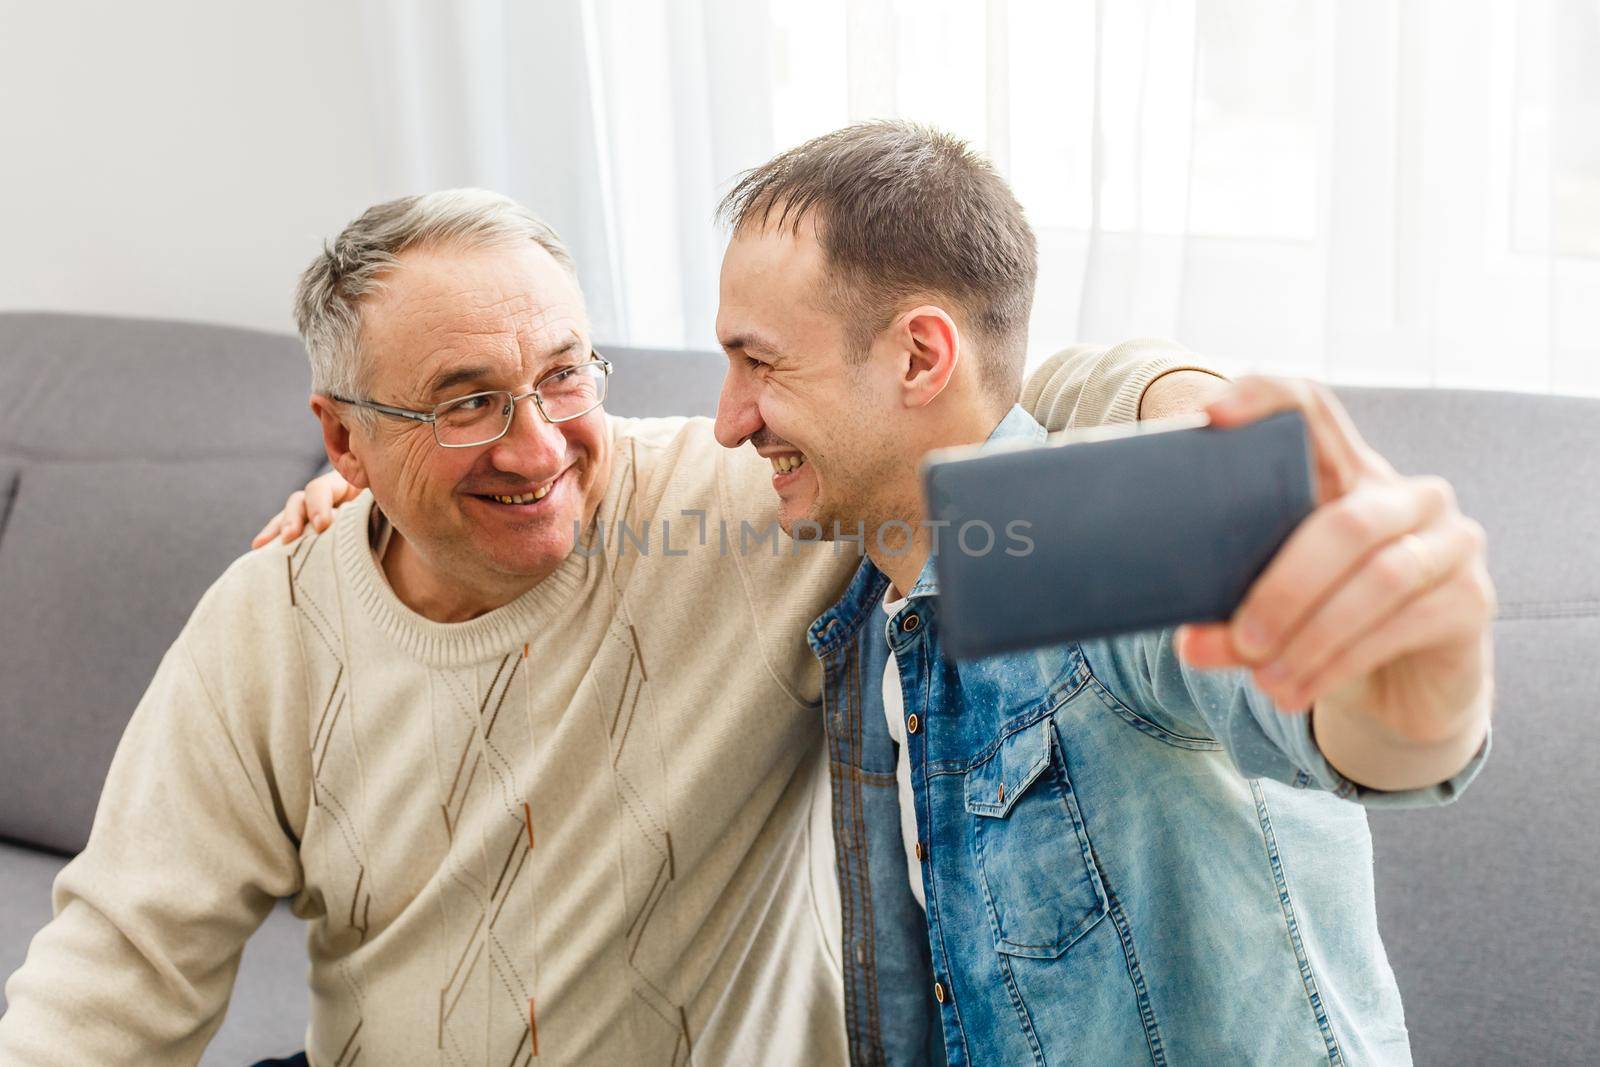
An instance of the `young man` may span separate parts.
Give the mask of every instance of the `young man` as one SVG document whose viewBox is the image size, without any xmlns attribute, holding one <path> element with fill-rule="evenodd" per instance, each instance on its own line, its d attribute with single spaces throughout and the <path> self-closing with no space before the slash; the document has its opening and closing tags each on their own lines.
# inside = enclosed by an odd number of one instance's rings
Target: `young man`
<svg viewBox="0 0 1600 1067">
<path fill-rule="evenodd" d="M 843 912 L 848 1033 L 854 1063 L 1396 1063 L 1410 1060 L 1401 1004 L 1375 922 L 1369 834 L 1361 805 L 1443 804 L 1471 780 L 1487 752 L 1492 600 L 1481 529 L 1459 513 L 1444 482 L 1400 477 L 1363 443 L 1329 393 L 1307 384 L 1248 379 L 1209 407 L 1214 424 L 1235 425 L 1295 407 L 1309 420 L 1321 497 L 1230 621 L 956 663 L 941 653 L 938 583 L 918 482 L 918 461 L 929 449 L 983 441 L 1042 441 L 1045 430 L 1016 403 L 1034 275 L 1034 239 L 1006 185 L 959 141 L 916 126 L 877 122 L 818 137 L 746 175 L 722 205 L 733 234 L 723 265 L 718 332 L 730 361 L 716 421 L 719 441 L 766 456 L 786 530 L 862 537 L 868 553 L 846 594 L 810 627 L 810 643 L 822 662 Z"/>
</svg>

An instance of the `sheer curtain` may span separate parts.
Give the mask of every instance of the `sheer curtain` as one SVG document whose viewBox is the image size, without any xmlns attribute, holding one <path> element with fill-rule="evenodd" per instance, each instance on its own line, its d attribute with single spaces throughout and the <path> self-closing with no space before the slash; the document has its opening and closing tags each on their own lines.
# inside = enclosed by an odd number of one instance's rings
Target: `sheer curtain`
<svg viewBox="0 0 1600 1067">
<path fill-rule="evenodd" d="M 1342 382 L 1447 385 L 1600 394 L 1600 62 L 1600 0 L 597 0 L 370 3 L 367 10 L 388 163 L 417 187 L 486 184 L 519 197 L 550 219 L 575 247 L 599 338 L 640 345 L 712 347 L 720 235 L 710 214 L 734 175 L 786 146 L 856 119 L 895 116 L 926 121 L 968 137 L 1009 177 L 1041 238 L 1041 273 L 1032 333 L 1034 360 L 1071 341 L 1170 335 L 1235 369 L 1307 374 Z"/>
</svg>

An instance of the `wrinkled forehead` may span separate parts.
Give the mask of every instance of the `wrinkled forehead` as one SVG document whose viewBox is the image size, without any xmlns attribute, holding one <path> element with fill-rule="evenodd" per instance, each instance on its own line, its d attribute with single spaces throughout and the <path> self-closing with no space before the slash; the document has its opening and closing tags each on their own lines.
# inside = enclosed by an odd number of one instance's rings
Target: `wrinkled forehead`
<svg viewBox="0 0 1600 1067">
<path fill-rule="evenodd" d="M 484 249 L 424 249 L 407 251 L 383 278 L 381 288 L 363 302 L 362 350 L 371 379 L 406 385 L 431 378 L 450 366 L 469 363 L 518 382 L 534 375 L 547 363 L 576 347 L 587 351 L 590 330 L 582 294 L 571 274 L 535 243 Z"/>
</svg>

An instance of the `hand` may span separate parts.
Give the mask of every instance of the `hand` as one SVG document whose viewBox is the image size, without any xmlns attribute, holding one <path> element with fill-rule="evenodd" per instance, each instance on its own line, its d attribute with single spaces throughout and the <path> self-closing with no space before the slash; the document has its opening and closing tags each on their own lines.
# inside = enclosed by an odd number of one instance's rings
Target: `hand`
<svg viewBox="0 0 1600 1067">
<path fill-rule="evenodd" d="M 269 521 L 251 542 L 251 549 L 259 548 L 278 537 L 286 544 L 296 540 L 301 534 L 307 522 L 318 532 L 325 531 L 331 523 L 334 509 L 354 499 L 362 492 L 348 483 L 337 471 L 331 470 L 311 480 L 303 490 L 297 490 L 287 498 L 283 511 Z"/>
<path fill-rule="evenodd" d="M 1196 667 L 1249 667 L 1255 684 L 1285 713 L 1315 709 L 1317 743 L 1342 773 L 1375 788 L 1407 788 L 1417 776 L 1391 758 L 1396 752 L 1449 749 L 1455 766 L 1432 780 L 1450 777 L 1477 750 L 1486 727 L 1492 682 L 1490 629 L 1496 599 L 1485 563 L 1485 536 L 1481 525 L 1461 514 L 1449 483 L 1436 477 L 1402 477 L 1363 441 L 1339 403 L 1325 387 L 1306 382 L 1248 377 L 1206 408 L 1215 427 L 1238 426 L 1283 410 L 1300 410 L 1307 420 L 1319 505 L 1287 540 L 1227 623 L 1185 626 L 1178 633 L 1177 653 Z M 1343 748 L 1346 760 L 1367 764 L 1364 778 L 1335 758 L 1333 748 Z M 1364 736 L 1352 741 L 1351 722 Z"/>
</svg>

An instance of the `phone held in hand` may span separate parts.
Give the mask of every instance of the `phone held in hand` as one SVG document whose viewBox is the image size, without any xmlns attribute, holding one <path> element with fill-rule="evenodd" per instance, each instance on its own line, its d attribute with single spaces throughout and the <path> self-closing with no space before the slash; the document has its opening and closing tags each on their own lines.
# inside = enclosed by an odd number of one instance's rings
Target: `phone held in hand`
<svg viewBox="0 0 1600 1067">
<path fill-rule="evenodd" d="M 1212 429 L 1198 416 L 1067 433 L 1039 446 L 996 445 L 942 450 L 930 455 L 922 470 L 929 517 L 936 523 L 941 639 L 953 657 L 969 658 L 1099 636 L 1229 618 L 1257 576 L 1316 503 L 1305 420 L 1298 412 L 1286 412 L 1236 429 Z"/>
</svg>

